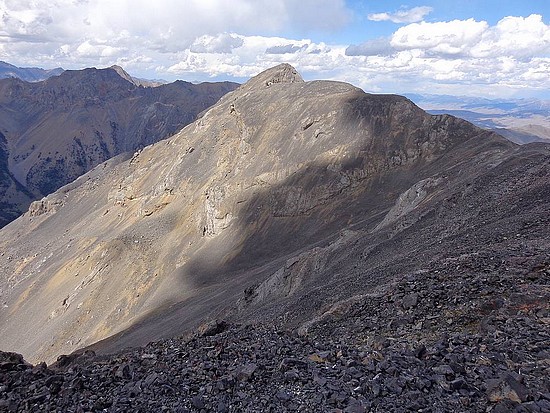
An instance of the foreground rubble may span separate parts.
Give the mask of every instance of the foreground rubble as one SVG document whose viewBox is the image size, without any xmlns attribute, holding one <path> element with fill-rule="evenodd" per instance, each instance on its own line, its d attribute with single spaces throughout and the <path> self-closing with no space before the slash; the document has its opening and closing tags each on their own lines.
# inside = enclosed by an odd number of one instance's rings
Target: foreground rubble
<svg viewBox="0 0 550 413">
<path fill-rule="evenodd" d="M 399 412 L 410 411 L 435 412 L 550 412 L 550 343 L 548 296 L 539 290 L 541 300 L 517 307 L 514 301 L 497 304 L 483 316 L 482 329 L 458 332 L 451 321 L 441 334 L 413 336 L 411 331 L 434 318 L 422 307 L 428 293 L 422 291 L 422 284 L 435 281 L 429 277 L 422 277 L 423 282 L 411 275 L 396 290 L 417 287 L 417 292 L 405 292 L 397 305 L 389 295 L 378 304 L 378 315 L 387 317 L 388 325 L 378 324 L 379 328 L 369 328 L 369 320 L 374 314 L 366 301 L 349 303 L 345 312 L 320 320 L 301 335 L 260 326 L 229 325 L 218 321 L 208 325 L 193 337 L 160 341 L 115 355 L 99 356 L 90 351 L 78 356 L 62 356 L 51 368 L 43 364 L 31 366 L 15 353 L 0 353 L 0 411 L 107 412 L 210 412 L 278 412 L 291 411 L 314 412 Z M 417 321 L 411 329 L 396 327 L 394 315 L 404 310 Z"/>
</svg>

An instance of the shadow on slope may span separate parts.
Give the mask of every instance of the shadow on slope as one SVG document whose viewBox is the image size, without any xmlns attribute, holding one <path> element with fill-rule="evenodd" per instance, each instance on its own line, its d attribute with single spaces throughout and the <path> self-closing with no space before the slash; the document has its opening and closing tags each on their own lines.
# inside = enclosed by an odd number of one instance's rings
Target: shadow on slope
<svg viewBox="0 0 550 413">
<path fill-rule="evenodd" d="M 392 245 L 390 230 L 373 231 L 401 194 L 417 182 L 432 177 L 441 178 L 443 183 L 437 187 L 437 191 L 444 192 L 448 186 L 467 180 L 498 163 L 514 145 L 489 132 L 483 131 L 464 121 L 448 116 L 429 116 L 403 98 L 395 96 L 363 96 L 346 102 L 345 129 L 337 133 L 355 133 L 363 131 L 359 148 L 347 157 L 309 163 L 282 182 L 262 190 L 242 204 L 230 226 L 217 233 L 203 236 L 203 246 L 186 265 L 181 275 L 182 285 L 191 286 L 195 293 L 192 297 L 180 302 L 170 302 L 143 317 L 128 329 L 90 347 L 103 352 L 113 352 L 125 347 L 145 344 L 150 341 L 188 332 L 209 318 L 225 318 L 272 319 L 292 309 L 297 311 L 295 324 L 311 318 L 328 303 L 340 300 L 350 294 L 349 288 L 336 288 L 343 279 L 342 274 L 326 272 L 334 262 L 350 261 L 341 267 L 358 265 L 377 249 L 380 254 L 399 254 Z M 300 297 L 310 301 L 304 305 L 284 307 L 287 298 L 274 291 L 271 309 L 261 312 L 253 305 L 240 314 L 236 310 L 247 293 L 251 291 L 302 253 L 309 251 L 319 252 L 339 239 L 345 229 L 355 232 L 355 239 L 363 239 L 362 249 L 350 257 L 345 244 L 324 261 L 317 261 L 319 268 L 311 268 L 311 273 L 321 273 Z M 388 278 L 390 271 L 369 280 L 360 277 L 351 281 L 357 291 L 365 291 Z"/>
</svg>

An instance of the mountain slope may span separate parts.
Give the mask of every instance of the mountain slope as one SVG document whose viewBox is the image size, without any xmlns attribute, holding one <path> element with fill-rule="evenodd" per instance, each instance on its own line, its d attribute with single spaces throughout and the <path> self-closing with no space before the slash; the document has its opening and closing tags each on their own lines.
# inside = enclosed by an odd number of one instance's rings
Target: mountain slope
<svg viewBox="0 0 550 413">
<path fill-rule="evenodd" d="M 21 206 L 30 204 L 33 199 L 33 195 L 22 186 L 12 174 L 9 167 L 9 156 L 8 143 L 6 138 L 0 131 L 0 219 L 0 228 L 22 214 Z"/>
<path fill-rule="evenodd" d="M 0 231 L 1 269 L 0 349 L 20 351 L 32 361 L 47 360 L 107 338 L 94 347 L 102 351 L 113 351 L 188 332 L 207 319 L 222 317 L 303 328 L 349 297 L 370 294 L 409 273 L 468 254 L 486 244 L 490 249 L 517 229 L 538 259 L 547 252 L 548 235 L 541 231 L 548 217 L 548 146 L 527 145 L 521 148 L 492 133 L 450 116 L 430 116 L 402 96 L 369 95 L 348 84 L 324 81 L 304 82 L 292 67 L 283 64 L 258 75 L 207 111 L 201 118 L 171 138 L 148 147 L 131 157 L 118 157 L 103 164 L 31 207 L 30 212 Z M 467 244 L 469 232 L 486 237 Z M 524 229 L 524 222 L 534 222 L 537 231 Z M 493 236 L 492 226 L 507 228 Z M 519 202 L 523 209 L 501 200 Z"/>
<path fill-rule="evenodd" d="M 8 222 L 26 210 L 31 200 L 41 198 L 73 180 L 105 160 L 124 152 L 131 152 L 169 136 L 194 120 L 200 112 L 213 104 L 224 94 L 238 86 L 232 83 L 206 83 L 195 85 L 180 81 L 152 88 L 141 87 L 119 67 L 106 69 L 87 69 L 79 71 L 66 71 L 59 76 L 37 83 L 29 83 L 16 79 L 0 80 L 0 128 L 7 141 L 6 146 L 8 153 L 8 172 L 25 190 L 16 200 L 1 199 L 11 206 L 0 214 L 0 224 Z"/>
</svg>

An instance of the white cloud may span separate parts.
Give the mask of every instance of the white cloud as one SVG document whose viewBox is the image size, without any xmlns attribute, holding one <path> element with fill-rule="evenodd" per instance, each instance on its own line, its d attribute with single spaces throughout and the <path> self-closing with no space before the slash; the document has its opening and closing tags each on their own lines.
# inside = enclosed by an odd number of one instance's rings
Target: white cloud
<svg viewBox="0 0 550 413">
<path fill-rule="evenodd" d="M 343 0 L 231 0 L 188 0 L 184 2 L 177 0 L 93 0 L 0 0 L 0 14 L 2 21 L 2 35 L 9 37 L 20 35 L 39 35 L 45 40 L 51 40 L 57 37 L 72 38 L 76 41 L 103 39 L 120 40 L 118 34 L 123 30 L 134 39 L 149 40 L 147 45 L 164 43 L 167 50 L 171 50 L 182 45 L 189 46 L 194 39 L 203 35 L 215 35 L 219 33 L 239 31 L 244 34 L 250 34 L 255 32 L 272 33 L 290 27 L 300 30 L 336 29 L 347 23 L 350 17 L 350 13 Z"/>
<path fill-rule="evenodd" d="M 548 84 L 548 79 L 550 71 L 550 59 L 534 59 L 531 63 L 530 67 L 526 68 L 526 69 L 521 76 L 521 79 L 530 82 L 539 82 L 543 84 Z"/>
<path fill-rule="evenodd" d="M 379 56 L 389 55 L 395 52 L 395 50 L 391 44 L 390 39 L 384 38 L 379 38 L 377 39 L 369 40 L 359 45 L 351 45 L 346 49 L 345 54 L 349 56 L 370 56 L 381 55 Z"/>
<path fill-rule="evenodd" d="M 428 54 L 453 55 L 458 55 L 468 51 L 479 44 L 489 27 L 486 22 L 478 22 L 473 19 L 466 20 L 455 20 L 448 22 L 441 22 L 429 23 L 425 22 L 409 24 L 398 29 L 389 39 L 385 38 L 370 40 L 360 45 L 351 45 L 345 52 L 349 55 L 361 55 L 365 56 L 378 55 L 390 55 L 399 51 L 417 49 L 421 50 Z"/>
<path fill-rule="evenodd" d="M 349 46 L 346 50 L 346 54 L 356 69 L 356 74 L 348 67 L 340 74 L 347 79 L 357 79 L 356 84 L 374 91 L 428 91 L 440 93 L 497 96 L 508 96 L 526 92 L 547 94 L 550 85 L 550 25 L 545 24 L 539 14 L 526 17 L 505 17 L 492 27 L 486 21 L 477 21 L 473 19 L 431 23 L 425 22 L 415 23 L 401 27 L 388 39 L 370 40 L 362 44 Z"/>
<path fill-rule="evenodd" d="M 343 58 L 343 46 L 338 48 L 330 47 L 323 43 L 315 43 L 308 39 L 297 40 L 278 37 L 252 36 L 239 36 L 243 45 L 227 54 L 211 53 L 195 53 L 190 48 L 180 55 L 180 61 L 165 69 L 170 73 L 182 76 L 190 76 L 202 73 L 209 77 L 224 76 L 230 76 L 240 78 L 248 78 L 272 66 L 285 62 L 296 65 L 303 70 L 317 71 L 326 71 L 338 67 L 334 63 L 336 58 Z"/>
<path fill-rule="evenodd" d="M 522 59 L 544 55 L 548 55 L 550 51 L 550 25 L 545 24 L 540 15 L 532 15 L 528 17 L 505 17 L 492 27 L 485 21 L 476 21 L 472 19 L 430 23 L 424 22 L 411 24 L 400 28 L 394 33 L 391 39 L 391 44 L 394 48 L 403 50 L 418 49 L 432 55 L 457 55 L 470 58 L 497 58 L 503 56 L 511 56 L 517 59 Z"/>
<path fill-rule="evenodd" d="M 447 22 L 426 23 L 428 22 L 415 23 L 399 28 L 393 35 L 391 39 L 391 45 L 396 48 L 404 50 L 409 49 L 419 49 L 432 52 L 446 54 L 458 54 L 470 49 L 482 40 L 482 35 L 488 30 L 488 24 L 485 22 L 478 22 L 473 19 L 466 20 L 455 20 Z"/>
<path fill-rule="evenodd" d="M 288 44 L 284 45 L 279 45 L 270 47 L 266 49 L 265 53 L 268 54 L 281 54 L 296 53 L 303 50 L 305 46 L 300 46 L 293 44 Z"/>
<path fill-rule="evenodd" d="M 204 35 L 196 39 L 190 47 L 190 51 L 196 53 L 231 53 L 233 49 L 237 48 L 243 45 L 243 40 L 238 35 L 223 33 L 215 36 Z"/>
<path fill-rule="evenodd" d="M 15 64 L 50 68 L 60 66 L 71 69 L 94 66 L 99 67 L 119 64 L 136 77 L 196 80 L 224 79 L 243 80 L 281 62 L 293 63 L 306 79 L 323 78 L 344 80 L 371 91 L 404 92 L 440 89 L 441 93 L 459 90 L 479 94 L 495 91 L 550 90 L 550 27 L 540 15 L 505 17 L 494 25 L 473 19 L 442 22 L 421 21 L 431 10 L 428 6 L 371 16 L 375 19 L 397 21 L 404 24 L 388 37 L 368 39 L 357 45 L 329 44 L 317 40 L 322 34 L 346 24 L 351 16 L 343 0 L 189 0 L 185 2 L 178 0 L 47 0 L 0 0 L 0 43 L 1 59 Z M 287 28 L 300 35 L 280 36 Z M 314 33 L 316 41 L 306 38 L 309 32 Z"/>
<path fill-rule="evenodd" d="M 542 20 L 542 16 L 534 14 L 527 17 L 506 17 L 499 21 L 496 26 L 491 28 L 485 32 L 482 40 L 472 48 L 471 53 L 472 57 L 489 57 L 497 55 L 512 55 L 518 58 L 535 57 L 541 55 L 550 54 L 550 25 L 546 25 Z"/>
<path fill-rule="evenodd" d="M 145 60 L 157 61 L 156 67 L 172 67 L 185 58 L 190 50 L 197 53 L 228 53 L 240 47 L 241 36 L 270 36 L 288 29 L 304 33 L 339 29 L 351 19 L 351 13 L 343 0 L 198 0 L 115 0 L 0 0 L 0 47 L 2 59 L 21 65 L 33 65 L 45 67 L 61 66 L 68 68 L 108 65 L 124 62 L 131 64 L 126 70 L 142 72 L 153 70 L 151 64 L 144 64 Z M 243 49 L 246 58 L 249 52 Z M 259 53 L 266 52 L 264 47 Z"/>
<path fill-rule="evenodd" d="M 426 6 L 413 7 L 415 8 L 407 9 L 403 8 L 393 13 L 386 12 L 369 14 L 368 19 L 372 21 L 391 21 L 395 23 L 412 23 L 421 21 L 428 14 L 433 11 L 433 8 Z"/>
<path fill-rule="evenodd" d="M 121 48 L 117 48 L 107 45 L 98 44 L 94 44 L 89 41 L 85 41 L 77 47 L 75 52 L 80 56 L 86 58 L 109 58 L 118 56 L 124 53 L 125 50 Z"/>
</svg>

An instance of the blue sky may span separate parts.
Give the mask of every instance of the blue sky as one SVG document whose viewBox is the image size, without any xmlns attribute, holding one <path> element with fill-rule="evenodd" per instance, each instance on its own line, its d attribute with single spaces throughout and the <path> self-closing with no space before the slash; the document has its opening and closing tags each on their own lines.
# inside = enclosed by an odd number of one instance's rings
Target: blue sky
<svg viewBox="0 0 550 413">
<path fill-rule="evenodd" d="M 288 32 L 290 36 L 312 36 L 315 41 L 322 41 L 329 37 L 335 42 L 344 43 L 352 43 L 371 38 L 391 35 L 400 24 L 389 21 L 375 22 L 368 20 L 368 15 L 385 12 L 393 12 L 401 10 L 408 10 L 418 7 L 429 7 L 433 10 L 425 17 L 425 21 L 431 22 L 473 18 L 477 20 L 484 20 L 493 25 L 506 16 L 528 16 L 532 14 L 543 14 L 547 22 L 550 12 L 550 0 L 452 0 L 402 1 L 398 0 L 376 1 L 355 0 L 345 2 L 348 8 L 354 11 L 349 24 L 331 33 L 316 32 L 307 28 Z"/>
<path fill-rule="evenodd" d="M 427 93 L 495 97 L 537 97 L 550 100 L 550 0 L 419 0 L 403 1 L 285 0 L 93 0 L 0 0 L 0 59 L 19 66 L 60 67 L 68 69 L 120 65 L 134 76 L 152 79 L 203 81 L 212 80 L 231 80 L 242 81 L 273 65 L 284 62 L 294 65 L 306 79 L 329 79 L 349 82 L 372 93 Z"/>
</svg>

